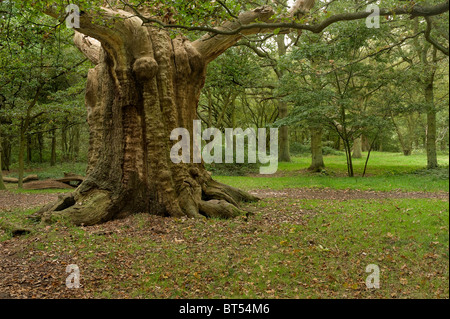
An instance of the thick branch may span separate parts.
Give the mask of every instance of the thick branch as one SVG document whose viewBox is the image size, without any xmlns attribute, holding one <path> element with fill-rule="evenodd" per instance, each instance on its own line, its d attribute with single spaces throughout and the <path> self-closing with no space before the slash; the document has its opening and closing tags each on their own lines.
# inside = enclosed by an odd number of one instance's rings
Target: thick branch
<svg viewBox="0 0 450 319">
<path fill-rule="evenodd" d="M 234 45 L 244 36 L 268 31 L 277 29 L 275 21 L 277 21 L 273 19 L 274 13 L 273 7 L 265 6 L 251 11 L 242 13 L 236 21 L 226 23 L 221 27 L 214 30 L 193 43 L 194 47 L 204 56 L 207 62 L 212 61 L 229 48 Z M 315 0 L 297 0 L 294 5 L 289 11 L 287 17 L 292 18 L 295 16 L 299 17 L 309 12 L 314 5 Z M 263 25 L 267 28 L 259 28 L 259 25 Z M 275 17 L 279 20 L 283 17 Z"/>
<path fill-rule="evenodd" d="M 121 29 L 120 26 L 113 27 L 105 26 L 109 22 L 119 23 L 117 22 L 121 21 L 117 18 L 129 18 L 129 13 L 113 10 L 107 8 L 101 7 L 100 12 L 101 18 L 103 25 L 97 22 L 92 21 L 98 16 L 92 16 L 88 13 L 84 12 L 80 14 L 80 28 L 75 29 L 79 32 L 96 39 L 103 43 L 107 43 L 112 46 L 116 43 L 120 42 L 120 36 L 121 32 L 116 32 Z M 58 11 L 55 7 L 49 7 L 43 12 L 46 14 L 62 21 L 67 18 L 66 14 Z"/>
<path fill-rule="evenodd" d="M 232 31 L 238 30 L 245 26 L 251 25 L 253 22 L 258 21 L 268 22 L 274 14 L 273 8 L 269 6 L 265 6 L 248 12 L 242 13 L 237 21 L 229 22 L 226 23 L 216 31 L 223 32 L 233 32 L 233 34 L 217 34 L 209 33 L 193 43 L 193 45 L 205 58 L 208 63 L 216 58 L 229 48 L 238 42 L 244 35 L 248 35 L 258 33 L 263 30 L 250 28 L 236 33 Z"/>
<path fill-rule="evenodd" d="M 446 55 L 449 56 L 449 50 L 448 46 L 447 48 L 442 45 L 435 39 L 431 36 L 432 26 L 432 22 L 431 17 L 425 17 L 427 24 L 427 28 L 425 32 L 425 36 L 426 40 L 430 43 L 437 49 Z"/>
<path fill-rule="evenodd" d="M 82 34 L 83 33 L 75 32 L 74 41 L 75 44 L 78 48 L 92 63 L 96 65 L 100 62 L 100 58 L 101 44 L 99 41 L 95 39 Z"/>
</svg>

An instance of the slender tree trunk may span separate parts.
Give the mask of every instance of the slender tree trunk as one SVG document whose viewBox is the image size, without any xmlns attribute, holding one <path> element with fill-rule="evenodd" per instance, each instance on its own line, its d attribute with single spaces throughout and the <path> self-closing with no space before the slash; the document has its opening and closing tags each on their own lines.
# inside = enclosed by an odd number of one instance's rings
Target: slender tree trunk
<svg viewBox="0 0 450 319">
<path fill-rule="evenodd" d="M 32 136 L 28 135 L 26 137 L 26 162 L 27 166 L 30 165 L 30 164 L 32 160 L 32 142 L 31 137 Z"/>
<path fill-rule="evenodd" d="M 18 160 L 19 164 L 18 173 L 19 177 L 18 186 L 19 189 L 23 188 L 24 168 L 24 159 L 26 146 L 25 127 L 23 120 L 20 127 L 19 142 L 19 158 Z"/>
<path fill-rule="evenodd" d="M 43 163 L 43 158 L 44 142 L 43 133 L 39 133 L 37 134 L 37 138 L 39 149 L 39 163 Z"/>
<path fill-rule="evenodd" d="M 434 74 L 430 80 L 425 89 L 425 100 L 427 104 L 427 132 L 426 141 L 427 163 L 427 169 L 434 169 L 438 167 L 437 154 L 437 148 L 436 144 L 437 132 L 436 111 L 434 103 Z"/>
<path fill-rule="evenodd" d="M 325 168 L 324 160 L 323 159 L 322 144 L 323 128 L 319 127 L 317 128 L 311 128 L 311 145 L 312 159 L 312 163 L 310 167 L 309 168 L 310 171 L 319 172 L 323 169 Z"/>
<path fill-rule="evenodd" d="M 289 130 L 288 126 L 281 126 L 279 132 L 279 162 L 291 162 L 290 153 Z M 281 57 L 287 54 L 287 50 L 285 40 L 285 35 L 277 35 L 277 41 L 279 56 Z M 278 105 L 279 107 L 279 118 L 282 119 L 286 118 L 288 115 L 288 107 L 286 102 L 280 100 Z M 279 79 L 280 81 L 283 75 L 283 72 L 277 70 Z"/>
<path fill-rule="evenodd" d="M 56 165 L 56 129 L 54 129 L 53 131 L 52 129 L 51 144 L 51 153 L 50 162 L 50 166 L 52 166 L 52 167 Z"/>
<path fill-rule="evenodd" d="M 66 123 L 64 123 L 61 128 L 61 147 L 62 157 L 62 161 L 67 161 L 69 156 L 69 149 L 67 139 L 67 128 Z"/>
<path fill-rule="evenodd" d="M 391 118 L 395 128 L 396 128 L 397 135 L 404 155 L 406 156 L 410 156 L 412 153 L 412 145 L 411 141 L 409 137 L 409 132 L 407 132 L 407 137 L 405 138 L 402 133 L 399 126 L 397 124 L 395 120 L 393 115 L 392 114 Z"/>
<path fill-rule="evenodd" d="M 444 152 L 448 150 L 449 140 L 449 133 L 448 126 L 443 135 L 441 139 L 439 145 L 440 143 L 440 149 L 443 153 Z"/>
<path fill-rule="evenodd" d="M 354 177 L 354 172 L 352 154 L 350 142 L 349 140 L 344 139 L 344 146 L 346 154 L 347 160 L 348 176 L 350 177 Z"/>
<path fill-rule="evenodd" d="M 353 153 L 352 157 L 357 159 L 361 159 L 362 157 L 362 137 L 358 138 L 354 141 L 353 149 Z"/>
<path fill-rule="evenodd" d="M 342 150 L 341 145 L 342 143 L 341 142 L 342 140 L 340 136 L 338 134 L 338 137 L 336 143 L 336 150 L 340 151 Z"/>
<path fill-rule="evenodd" d="M 290 153 L 289 129 L 287 126 L 286 126 L 281 126 L 279 132 L 279 162 L 291 162 Z M 286 103 L 280 100 L 279 105 L 279 118 L 282 119 L 287 117 L 288 115 L 288 109 Z"/>
<path fill-rule="evenodd" d="M 362 152 L 368 152 L 370 150 L 371 146 L 368 139 L 364 134 L 362 137 Z"/>
<path fill-rule="evenodd" d="M 80 127 L 79 125 L 75 125 L 73 129 L 73 133 L 74 137 L 73 142 L 73 159 L 76 160 L 78 159 L 80 150 Z"/>
<path fill-rule="evenodd" d="M 4 139 L 2 145 L 2 151 L 3 149 L 2 156 L 2 166 L 0 169 L 9 171 L 9 169 L 11 162 L 11 143 L 8 141 Z"/>
<path fill-rule="evenodd" d="M 2 141 L 2 134 L 0 129 L 0 190 L 5 190 L 6 188 L 6 187 L 3 180 L 2 163 L 3 152 Z"/>
</svg>

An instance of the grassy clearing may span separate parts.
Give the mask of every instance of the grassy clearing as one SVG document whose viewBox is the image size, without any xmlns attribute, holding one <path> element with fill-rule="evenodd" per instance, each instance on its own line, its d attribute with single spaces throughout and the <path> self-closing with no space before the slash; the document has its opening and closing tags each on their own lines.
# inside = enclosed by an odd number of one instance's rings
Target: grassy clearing
<svg viewBox="0 0 450 319">
<path fill-rule="evenodd" d="M 402 191 L 406 192 L 411 191 L 437 192 L 441 191 L 448 192 L 449 188 L 449 181 L 438 178 L 432 175 L 418 176 L 419 175 L 407 174 L 409 175 L 391 176 L 377 176 L 365 178 L 357 177 L 353 178 L 341 177 L 337 177 L 331 178 L 327 176 L 319 175 L 306 175 L 278 177 L 256 177 L 254 178 L 242 177 L 218 176 L 214 178 L 223 183 L 246 190 L 259 189 L 268 189 L 279 190 L 287 188 L 320 188 L 343 189 L 368 190 L 377 191 Z"/>
<path fill-rule="evenodd" d="M 345 157 L 339 156 L 327 156 L 325 160 L 327 167 L 324 173 L 318 174 L 311 174 L 305 171 L 310 163 L 310 159 L 305 157 L 294 157 L 291 163 L 279 163 L 279 173 L 275 176 L 258 176 L 254 178 L 250 178 L 243 176 L 214 176 L 219 181 L 245 190 L 258 189 L 271 189 L 278 190 L 286 188 L 317 188 L 350 189 L 381 191 L 421 191 L 430 192 L 449 191 L 448 169 L 449 159 L 446 155 L 439 156 L 439 162 L 442 168 L 432 171 L 423 170 L 426 165 L 426 155 L 414 155 L 406 157 L 401 154 L 391 153 L 372 153 L 367 177 L 361 177 L 365 163 L 365 159 L 353 160 L 357 176 L 353 178 L 344 177 L 347 171 Z"/>
<path fill-rule="evenodd" d="M 412 173 L 427 166 L 427 159 L 425 154 L 416 154 L 409 156 L 404 156 L 403 154 L 399 153 L 372 152 L 368 166 L 367 175 L 372 176 L 386 175 L 388 176 Z M 346 174 L 346 156 L 326 156 L 324 160 L 327 172 L 338 174 L 341 173 Z M 278 168 L 282 171 L 296 171 L 307 168 L 310 165 L 311 161 L 310 157 L 294 157 L 291 163 L 280 163 Z M 364 169 L 367 153 L 363 153 L 363 159 L 353 159 L 355 174 L 362 175 Z M 439 165 L 443 167 L 449 167 L 449 155 L 439 155 L 438 158 Z"/>
</svg>

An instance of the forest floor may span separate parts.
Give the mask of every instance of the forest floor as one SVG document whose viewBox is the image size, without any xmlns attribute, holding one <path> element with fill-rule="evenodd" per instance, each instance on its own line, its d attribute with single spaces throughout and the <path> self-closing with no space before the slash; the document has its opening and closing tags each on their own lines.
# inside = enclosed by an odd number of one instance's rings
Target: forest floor
<svg viewBox="0 0 450 319">
<path fill-rule="evenodd" d="M 309 189 L 303 188 L 301 189 L 290 189 L 278 190 L 260 189 L 250 191 L 250 193 L 262 199 L 267 198 L 286 198 L 311 200 L 315 199 L 328 200 L 338 200 L 342 201 L 362 199 L 434 199 L 449 200 L 449 193 L 445 192 L 408 192 L 394 191 L 388 192 L 372 191 L 350 190 L 320 189 Z M 0 211 L 5 212 L 12 212 L 19 209 L 26 210 L 35 208 L 39 206 L 43 206 L 58 199 L 59 194 L 45 193 L 15 193 L 8 191 L 0 191 Z"/>
<path fill-rule="evenodd" d="M 36 224 L 26 218 L 39 206 L 55 199 L 61 191 L 19 191 L 10 186 L 8 191 L 0 191 L 0 227 L 3 222 L 20 224 L 32 230 L 30 234 L 15 237 L 4 227 L 0 234 L 0 298 L 245 298 L 263 299 L 328 298 L 449 298 L 449 198 L 448 181 L 442 182 L 440 172 L 432 174 L 415 174 L 411 176 L 380 174 L 363 183 L 332 181 L 334 187 L 305 187 L 301 184 L 295 185 L 295 179 L 307 179 L 313 182 L 333 179 L 310 176 L 290 176 L 293 187 L 284 187 L 288 181 L 283 180 L 270 184 L 270 178 L 257 182 L 251 177 L 222 177 L 222 181 L 243 188 L 260 197 L 261 201 L 244 205 L 244 209 L 254 213 L 249 219 L 222 220 L 212 219 L 205 220 L 173 219 L 140 214 L 94 227 L 75 227 L 63 221 L 48 226 Z M 80 272 L 80 289 L 67 289 L 66 282 L 68 265 L 78 265 Z M 380 270 L 380 289 L 369 289 L 366 285 L 368 265 L 377 265 Z M 405 184 L 405 189 L 398 188 L 396 182 L 399 178 L 411 182 Z"/>
<path fill-rule="evenodd" d="M 39 206 L 43 206 L 49 203 L 58 199 L 58 194 L 54 194 L 46 193 L 48 194 L 24 193 L 15 193 L 8 191 L 0 191 L 0 211 L 5 212 L 11 212 L 18 209 L 31 209 Z"/>
</svg>

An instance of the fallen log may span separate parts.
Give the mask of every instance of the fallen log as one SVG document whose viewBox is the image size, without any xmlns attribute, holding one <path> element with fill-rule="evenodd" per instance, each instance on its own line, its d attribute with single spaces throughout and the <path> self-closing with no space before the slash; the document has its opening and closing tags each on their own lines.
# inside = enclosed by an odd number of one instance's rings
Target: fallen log
<svg viewBox="0 0 450 319">
<path fill-rule="evenodd" d="M 58 189 L 72 189 L 76 188 L 83 182 L 85 178 L 83 176 L 71 173 L 64 173 L 64 177 L 57 179 L 52 179 L 40 181 L 37 175 L 30 175 L 24 178 L 23 181 L 24 185 L 23 186 L 24 189 L 33 190 Z M 3 179 L 5 183 L 13 183 L 17 184 L 19 181 L 17 178 L 5 177 Z"/>
<path fill-rule="evenodd" d="M 23 185 L 23 188 L 29 190 L 37 190 L 56 189 L 73 189 L 77 188 L 69 184 L 63 183 L 57 180 L 46 180 L 42 181 L 36 181 L 27 183 Z"/>
<path fill-rule="evenodd" d="M 68 173 L 64 173 L 64 178 L 56 179 L 55 180 L 59 182 L 64 183 L 71 186 L 75 186 L 77 187 L 83 182 L 85 178 L 82 176 L 74 174 Z"/>
<path fill-rule="evenodd" d="M 3 181 L 6 183 L 18 183 L 18 179 L 17 178 L 3 177 Z"/>
<path fill-rule="evenodd" d="M 28 176 L 23 179 L 23 183 L 28 183 L 32 181 L 38 181 L 39 179 L 38 175 L 30 175 Z"/>
<path fill-rule="evenodd" d="M 23 183 L 27 183 L 33 181 L 38 181 L 39 179 L 37 175 L 29 175 L 23 179 Z M 16 183 L 16 185 L 19 181 L 19 179 L 18 178 L 4 177 L 3 176 L 3 181 L 7 183 Z"/>
</svg>

